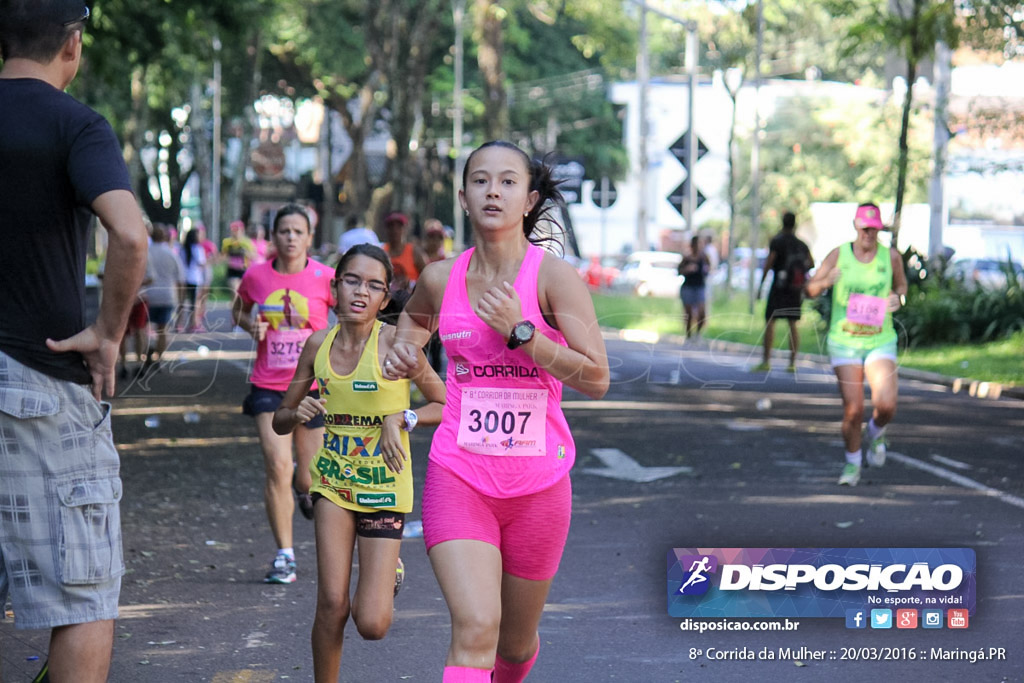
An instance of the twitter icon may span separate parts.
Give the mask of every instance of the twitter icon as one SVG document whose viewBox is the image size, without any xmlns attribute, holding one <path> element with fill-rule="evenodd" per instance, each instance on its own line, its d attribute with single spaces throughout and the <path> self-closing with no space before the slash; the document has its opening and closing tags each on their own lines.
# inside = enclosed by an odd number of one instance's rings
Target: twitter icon
<svg viewBox="0 0 1024 683">
<path fill-rule="evenodd" d="M 892 629 L 892 611 L 889 609 L 871 609 L 871 627 L 875 629 Z"/>
</svg>

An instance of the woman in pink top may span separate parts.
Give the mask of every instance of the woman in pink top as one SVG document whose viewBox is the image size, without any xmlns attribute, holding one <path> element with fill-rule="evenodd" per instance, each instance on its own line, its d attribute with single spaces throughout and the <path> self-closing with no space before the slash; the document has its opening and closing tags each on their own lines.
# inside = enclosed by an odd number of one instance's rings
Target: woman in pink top
<svg viewBox="0 0 1024 683">
<path fill-rule="evenodd" d="M 400 318 L 396 342 L 385 360 L 385 371 L 398 378 L 415 372 L 419 350 L 437 329 L 448 356 L 446 407 L 432 444 L 422 504 L 425 544 L 452 617 L 452 635 L 442 681 L 511 683 L 524 680 L 540 652 L 537 626 L 566 541 L 571 513 L 571 492 L 568 474 L 576 456 L 572 437 L 559 405 L 563 383 L 595 399 L 605 395 L 610 381 L 607 359 L 590 296 L 570 264 L 532 244 L 548 239 L 534 233 L 539 220 L 553 221 L 548 211 L 559 194 L 549 168 L 506 141 L 493 141 L 473 151 L 466 163 L 459 199 L 472 224 L 477 244 L 459 257 L 428 264 Z"/>
<path fill-rule="evenodd" d="M 307 494 L 311 481 L 309 466 L 323 439 L 323 419 L 312 420 L 292 434 L 280 436 L 272 430 L 272 418 L 290 384 L 306 339 L 315 331 L 327 327 L 329 310 L 334 304 L 331 283 L 333 272 L 331 268 L 307 257 L 313 235 L 308 216 L 302 206 L 291 204 L 281 208 L 275 216 L 272 233 L 276 251 L 275 259 L 248 268 L 242 277 L 232 311 L 234 323 L 250 333 L 259 344 L 251 378 L 252 390 L 243 403 L 243 412 L 255 419 L 266 472 L 265 503 L 269 523 L 278 549 L 265 581 L 273 583 L 292 583 L 296 580 L 292 530 L 294 503 L 292 497 L 293 470 L 302 513 L 312 519 L 312 505 Z M 293 465 L 293 446 L 298 466 Z"/>
</svg>

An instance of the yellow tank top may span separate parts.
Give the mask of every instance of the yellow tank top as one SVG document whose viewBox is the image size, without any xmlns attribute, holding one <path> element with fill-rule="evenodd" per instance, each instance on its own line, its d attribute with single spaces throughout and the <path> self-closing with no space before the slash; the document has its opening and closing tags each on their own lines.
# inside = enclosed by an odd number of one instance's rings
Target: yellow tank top
<svg viewBox="0 0 1024 683">
<path fill-rule="evenodd" d="M 339 330 L 337 325 L 329 331 L 314 360 L 315 377 L 320 393 L 326 400 L 324 443 L 311 464 L 313 482 L 310 493 L 319 493 L 341 507 L 362 512 L 388 511 L 410 512 L 413 504 L 412 462 L 407 462 L 401 474 L 396 474 L 386 467 L 380 452 L 383 417 L 409 408 L 409 380 L 386 381 L 381 374 L 378 353 L 378 338 L 384 323 L 377 321 L 354 371 L 344 376 L 336 374 L 330 366 L 330 350 Z M 402 445 L 410 456 L 408 432 L 401 431 Z"/>
</svg>

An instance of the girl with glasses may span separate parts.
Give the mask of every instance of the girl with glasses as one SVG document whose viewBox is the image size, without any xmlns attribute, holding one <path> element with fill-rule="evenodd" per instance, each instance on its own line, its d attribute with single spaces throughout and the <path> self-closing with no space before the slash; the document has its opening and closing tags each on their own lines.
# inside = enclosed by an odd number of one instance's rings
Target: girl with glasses
<svg viewBox="0 0 1024 683">
<path fill-rule="evenodd" d="M 391 624 L 394 599 L 405 573 L 399 555 L 406 513 L 412 510 L 413 494 L 409 434 L 418 423 L 438 424 L 445 398 L 443 383 L 425 362 L 411 378 L 430 403 L 414 411 L 410 409 L 410 379 L 387 379 L 382 362 L 396 339 L 396 328 L 377 319 L 388 302 L 392 273 L 389 257 L 377 246 L 361 244 L 349 249 L 338 264 L 332 285 L 336 301 L 337 326 L 314 333 L 305 344 L 292 381 L 273 419 L 274 430 L 287 435 L 300 425 L 320 418 L 326 422 L 326 434 L 311 467 L 318 568 L 317 601 L 312 637 L 315 681 L 338 681 L 345 626 L 350 615 L 363 639 L 383 639 Z M 358 544 L 359 574 L 355 594 L 349 597 L 353 555 Z M 314 379 L 320 391 L 318 399 L 308 395 L 308 386 Z"/>
</svg>

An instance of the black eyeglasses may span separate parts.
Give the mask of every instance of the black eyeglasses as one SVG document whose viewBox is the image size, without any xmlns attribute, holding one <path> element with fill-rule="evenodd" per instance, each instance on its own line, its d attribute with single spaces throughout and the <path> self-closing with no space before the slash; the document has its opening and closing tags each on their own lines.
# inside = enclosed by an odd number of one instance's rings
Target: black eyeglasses
<svg viewBox="0 0 1024 683">
<path fill-rule="evenodd" d="M 66 27 L 76 23 L 81 23 L 86 22 L 89 20 L 91 13 L 89 7 L 85 5 L 83 15 L 78 18 L 68 21 L 62 23 L 62 26 Z"/>
<path fill-rule="evenodd" d="M 365 280 L 355 275 L 349 274 L 345 274 L 340 278 L 340 282 L 354 290 L 358 289 L 365 283 L 371 293 L 380 294 L 387 292 L 388 290 L 386 283 L 376 280 Z"/>
</svg>

